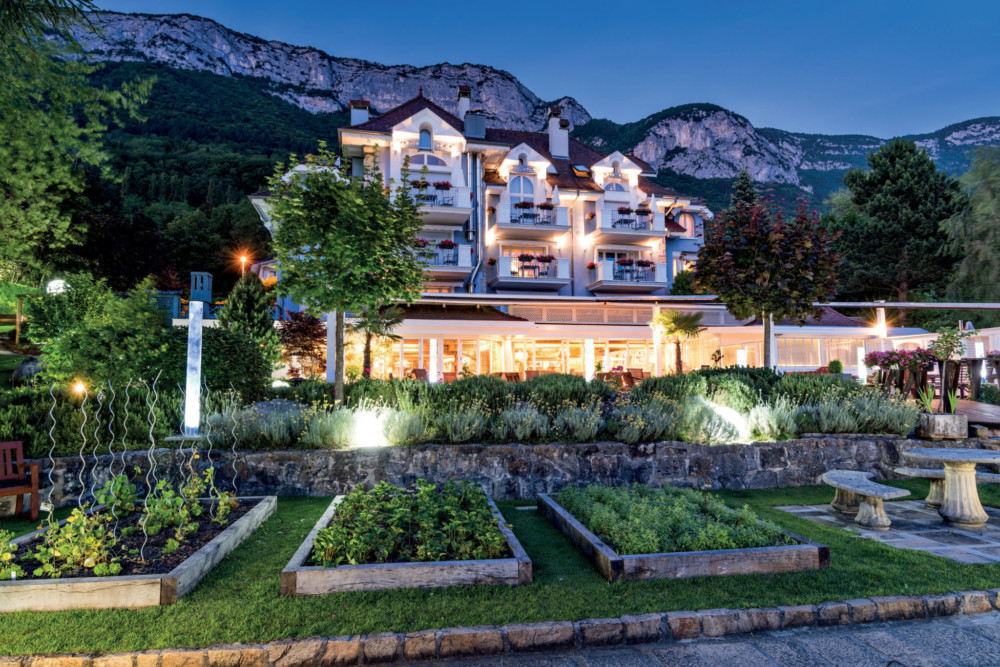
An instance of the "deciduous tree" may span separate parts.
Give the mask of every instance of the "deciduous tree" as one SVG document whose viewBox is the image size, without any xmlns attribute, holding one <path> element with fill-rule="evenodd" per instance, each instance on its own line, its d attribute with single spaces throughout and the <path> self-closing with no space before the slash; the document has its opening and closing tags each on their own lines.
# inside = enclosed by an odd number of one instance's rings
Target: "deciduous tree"
<svg viewBox="0 0 1000 667">
<path fill-rule="evenodd" d="M 705 221 L 705 242 L 699 253 L 695 269 L 699 282 L 724 302 L 731 313 L 741 319 L 764 315 L 764 365 L 772 368 L 776 360 L 771 359 L 770 344 L 772 333 L 771 318 L 789 318 L 802 322 L 816 311 L 812 303 L 830 298 L 835 293 L 839 256 L 831 247 L 836 237 L 820 224 L 815 214 L 801 204 L 790 221 L 781 210 L 767 201 L 749 206 L 741 204 L 722 212 L 713 219 Z"/>
</svg>

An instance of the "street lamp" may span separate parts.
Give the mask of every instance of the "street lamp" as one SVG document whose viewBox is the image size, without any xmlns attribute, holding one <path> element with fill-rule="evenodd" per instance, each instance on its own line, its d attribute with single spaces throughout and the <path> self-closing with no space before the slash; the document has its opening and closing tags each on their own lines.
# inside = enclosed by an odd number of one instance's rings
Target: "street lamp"
<svg viewBox="0 0 1000 667">
<path fill-rule="evenodd" d="M 246 255 L 242 255 L 240 258 L 241 266 L 241 276 L 245 275 L 245 271 L 247 259 L 248 259 Z"/>
</svg>

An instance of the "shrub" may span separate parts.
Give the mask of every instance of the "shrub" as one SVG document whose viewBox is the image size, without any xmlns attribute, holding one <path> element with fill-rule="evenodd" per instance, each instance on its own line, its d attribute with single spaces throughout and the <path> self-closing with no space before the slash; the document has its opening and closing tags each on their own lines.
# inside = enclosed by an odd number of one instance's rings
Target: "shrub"
<svg viewBox="0 0 1000 667">
<path fill-rule="evenodd" d="M 990 383 L 983 383 L 977 400 L 981 402 L 993 405 L 1000 405 L 1000 390 L 997 386 Z"/>
<path fill-rule="evenodd" d="M 866 391 L 864 386 L 852 380 L 832 375 L 806 374 L 786 374 L 776 384 L 773 390 L 775 396 L 785 396 L 795 403 L 805 404 L 856 396 Z"/>
<path fill-rule="evenodd" d="M 336 567 L 343 564 L 440 561 L 500 558 L 509 555 L 510 549 L 492 513 L 486 497 L 481 488 L 469 482 L 449 482 L 438 487 L 420 478 L 413 493 L 381 482 L 370 491 L 358 489 L 345 497 L 329 526 L 318 531 L 311 557 L 313 563 L 326 567 Z"/>
<path fill-rule="evenodd" d="M 495 439 L 502 442 L 517 442 L 524 443 L 543 440 L 548 436 L 550 428 L 550 421 L 548 417 L 540 412 L 533 405 L 527 404 L 501 411 L 495 421 L 494 434 Z"/>
<path fill-rule="evenodd" d="M 855 397 L 852 401 L 852 409 L 858 422 L 860 432 L 869 433 L 891 433 L 904 436 L 910 433 L 916 425 L 919 417 L 920 410 L 914 403 L 903 399 L 870 392 L 865 395 Z"/>
<path fill-rule="evenodd" d="M 510 382 L 488 375 L 480 375 L 461 379 L 451 383 L 433 385 L 428 393 L 428 402 L 431 409 L 438 412 L 446 412 L 453 409 L 468 406 L 474 403 L 481 403 L 484 409 L 491 411 L 497 411 L 508 408 L 526 399 L 527 395 L 526 383 Z"/>
<path fill-rule="evenodd" d="M 696 397 L 683 403 L 682 417 L 680 431 L 681 437 L 684 441 L 706 444 L 724 444 L 736 441 L 739 437 L 739 432 L 736 426 L 726 419 L 702 399 Z"/>
<path fill-rule="evenodd" d="M 704 398 L 707 394 L 707 382 L 704 376 L 697 372 L 680 375 L 674 375 L 645 378 L 632 392 L 639 398 L 646 396 L 659 395 L 666 399 L 681 402 L 688 398 L 695 397 L 700 397 Z"/>
<path fill-rule="evenodd" d="M 570 439 L 580 442 L 592 442 L 605 426 L 599 409 L 595 404 L 580 406 L 568 403 L 559 409 L 552 423 L 552 430 L 558 439 Z"/>
<path fill-rule="evenodd" d="M 770 398 L 773 387 L 778 381 L 780 377 L 772 369 L 731 366 L 732 367 L 720 368 L 702 369 L 694 372 L 705 378 L 707 383 L 706 395 L 711 397 L 717 384 L 727 380 L 736 379 L 751 388 L 754 394 L 765 400 Z"/>
<path fill-rule="evenodd" d="M 746 414 L 761 401 L 761 396 L 759 391 L 743 377 L 735 375 L 730 376 L 720 375 L 713 378 L 708 384 L 708 399 L 719 405 L 729 407 L 742 414 Z"/>
<path fill-rule="evenodd" d="M 388 409 L 388 413 L 385 419 L 384 434 L 389 445 L 409 445 L 421 442 L 424 438 L 425 429 L 423 416 L 419 413 L 410 412 Z"/>
<path fill-rule="evenodd" d="M 828 365 L 828 370 L 830 374 L 842 374 L 844 371 L 844 367 L 842 361 L 838 360 L 831 360 Z"/>
<path fill-rule="evenodd" d="M 104 279 L 95 279 L 84 273 L 78 273 L 65 276 L 65 290 L 57 294 L 46 294 L 40 298 L 28 299 L 24 301 L 24 313 L 30 323 L 28 330 L 30 339 L 39 344 L 47 344 L 66 334 L 79 330 L 87 324 L 96 325 L 107 321 L 107 309 L 115 297 Z"/>
<path fill-rule="evenodd" d="M 641 441 L 647 442 L 651 441 L 676 439 L 679 427 L 680 406 L 676 402 L 657 396 L 643 404 L 623 400 L 618 402 L 613 408 L 607 422 L 607 429 L 613 438 L 627 444 L 631 444 Z"/>
<path fill-rule="evenodd" d="M 489 431 L 490 423 L 490 415 L 484 404 L 480 401 L 474 401 L 463 407 L 445 411 L 437 417 L 437 427 L 450 443 L 461 443 L 476 440 L 482 440 Z"/>
<path fill-rule="evenodd" d="M 593 397 L 602 401 L 608 399 L 614 394 L 614 390 L 603 382 L 595 380 L 588 382 L 583 377 L 561 374 L 537 376 L 526 383 L 528 400 L 540 410 L 552 414 L 568 401 L 580 406 L 587 403 Z"/>
<path fill-rule="evenodd" d="M 770 402 L 754 406 L 749 412 L 747 421 L 752 438 L 763 440 L 777 440 L 783 437 L 796 435 L 798 431 L 796 419 L 796 406 L 786 396 L 776 396 Z"/>
<path fill-rule="evenodd" d="M 354 407 L 366 401 L 392 408 L 401 409 L 405 407 L 426 404 L 432 389 L 436 389 L 439 385 L 431 385 L 427 382 L 416 380 L 401 380 L 397 379 L 383 380 L 362 377 L 353 382 L 349 383 L 345 386 L 345 404 L 349 407 Z"/>
<path fill-rule="evenodd" d="M 355 413 L 346 409 L 328 411 L 318 410 L 310 410 L 307 414 L 307 418 L 304 429 L 295 446 L 311 449 L 330 448 L 343 448 L 351 445 L 355 426 Z"/>
<path fill-rule="evenodd" d="M 644 485 L 618 488 L 606 487 L 594 484 L 582 489 L 567 487 L 560 492 L 557 499 L 562 506 L 621 555 L 764 547 L 795 543 L 774 524 L 760 520 L 748 507 L 733 511 L 714 496 L 692 490 L 667 487 L 657 490 Z"/>
<path fill-rule="evenodd" d="M 795 409 L 795 420 L 800 432 L 825 433 L 855 433 L 859 432 L 858 422 L 850 404 L 843 400 L 827 400 L 817 403 L 799 406 Z"/>
</svg>

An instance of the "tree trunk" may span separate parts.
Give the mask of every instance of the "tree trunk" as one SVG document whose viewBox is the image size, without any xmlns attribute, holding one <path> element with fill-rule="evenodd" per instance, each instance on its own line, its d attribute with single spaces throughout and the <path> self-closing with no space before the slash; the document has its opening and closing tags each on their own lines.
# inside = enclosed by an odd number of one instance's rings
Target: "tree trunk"
<svg viewBox="0 0 1000 667">
<path fill-rule="evenodd" d="M 675 374 L 679 375 L 683 374 L 682 363 L 682 354 L 681 343 L 680 339 L 675 339 Z"/>
<path fill-rule="evenodd" d="M 345 324 L 344 309 L 338 309 L 336 313 L 335 330 L 335 404 L 342 407 L 344 400 L 344 379 L 345 375 L 344 362 Z"/>
<path fill-rule="evenodd" d="M 365 343 L 363 353 L 363 377 L 370 378 L 371 374 L 371 353 L 372 339 L 373 337 L 371 333 L 366 333 L 365 338 Z"/>
<path fill-rule="evenodd" d="M 770 314 L 764 313 L 762 317 L 764 330 L 763 335 L 763 364 L 765 368 L 772 368 L 771 349 L 771 339 L 773 335 L 772 326 L 772 322 Z"/>
</svg>

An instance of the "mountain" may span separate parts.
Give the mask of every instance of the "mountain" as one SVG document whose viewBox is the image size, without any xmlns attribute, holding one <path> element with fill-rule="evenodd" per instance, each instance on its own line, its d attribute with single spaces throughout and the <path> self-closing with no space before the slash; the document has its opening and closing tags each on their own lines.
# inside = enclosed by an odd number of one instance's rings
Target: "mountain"
<svg viewBox="0 0 1000 667">
<path fill-rule="evenodd" d="M 351 98 L 367 98 L 378 114 L 422 92 L 449 111 L 456 111 L 458 85 L 471 86 L 474 106 L 483 110 L 492 126 L 533 130 L 543 129 L 548 107 L 557 106 L 572 124 L 574 136 L 600 150 L 632 152 L 659 170 L 658 182 L 704 197 L 715 208 L 728 204 L 728 182 L 742 169 L 747 169 L 756 181 L 770 184 L 785 197 L 806 195 L 815 204 L 840 185 L 845 170 L 865 165 L 865 156 L 887 140 L 865 135 L 818 135 L 755 127 L 747 118 L 713 104 L 691 104 L 669 108 L 634 122 L 622 124 L 594 118 L 571 96 L 545 102 L 510 73 L 484 65 L 444 63 L 430 66 L 386 65 L 359 59 L 333 56 L 315 48 L 294 46 L 233 31 L 210 19 L 189 15 L 127 14 L 104 12 L 93 15 L 100 32 L 79 29 L 75 36 L 90 59 L 198 71 L 241 81 L 257 95 L 266 94 L 319 116 L 345 113 Z M 932 133 L 912 136 L 947 172 L 959 173 L 968 167 L 971 148 L 1000 144 L 1000 116 L 965 121 Z"/>
</svg>

